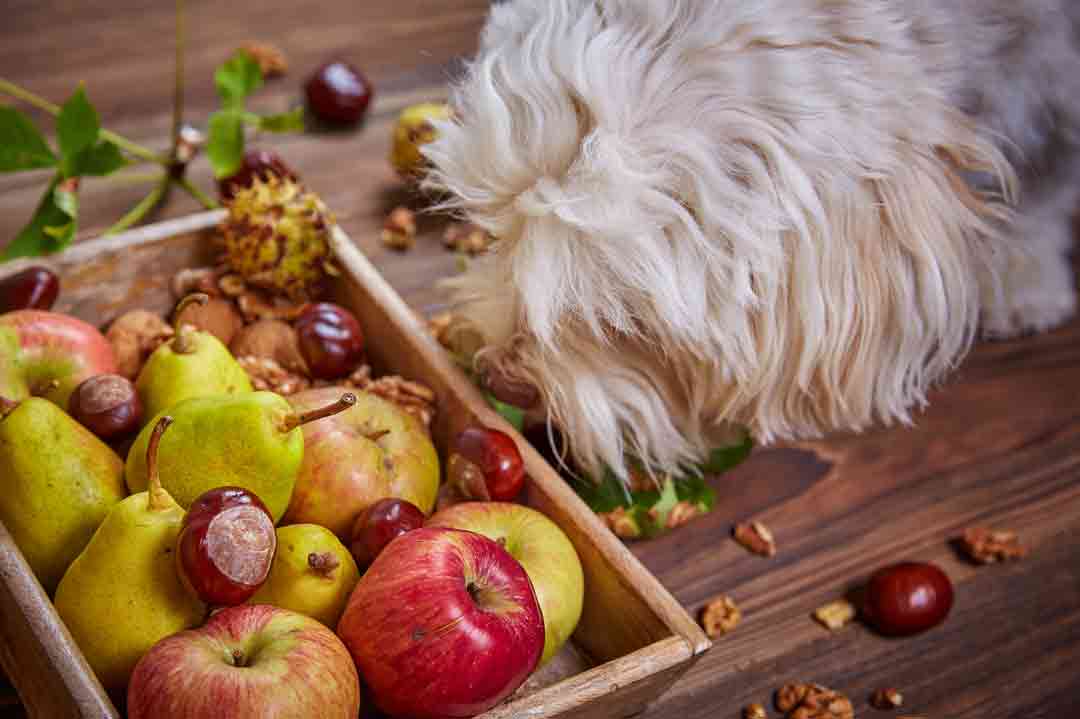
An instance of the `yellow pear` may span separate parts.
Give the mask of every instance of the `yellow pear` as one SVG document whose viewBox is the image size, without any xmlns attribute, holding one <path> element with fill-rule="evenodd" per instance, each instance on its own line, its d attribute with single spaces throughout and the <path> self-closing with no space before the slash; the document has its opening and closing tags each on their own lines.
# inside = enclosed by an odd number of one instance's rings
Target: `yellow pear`
<svg viewBox="0 0 1080 719">
<path fill-rule="evenodd" d="M 184 511 L 162 487 L 158 476 L 156 456 L 161 436 L 172 421 L 169 416 L 158 419 L 146 451 L 150 477 L 147 490 L 126 498 L 111 509 L 83 551 L 73 562 L 61 580 L 55 598 L 56 609 L 102 684 L 109 690 L 123 690 L 139 659 L 157 642 L 167 636 L 200 624 L 206 615 L 207 607 L 186 591 L 175 569 L 174 550 Z"/>
</svg>

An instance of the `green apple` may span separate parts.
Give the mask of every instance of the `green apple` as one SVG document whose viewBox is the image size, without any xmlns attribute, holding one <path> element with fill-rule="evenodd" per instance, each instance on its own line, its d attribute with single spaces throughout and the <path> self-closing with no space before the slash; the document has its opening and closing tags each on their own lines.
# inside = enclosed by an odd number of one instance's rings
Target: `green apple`
<svg viewBox="0 0 1080 719">
<path fill-rule="evenodd" d="M 580 618 L 584 596 L 584 580 L 582 567 L 574 546 L 559 527 L 540 512 L 520 504 L 501 502 L 464 502 L 440 511 L 429 520 L 426 526 L 440 526 L 472 531 L 499 542 L 523 567 L 531 580 L 542 611 L 545 625 L 545 642 L 542 663 L 551 658 L 572 634 Z"/>
</svg>

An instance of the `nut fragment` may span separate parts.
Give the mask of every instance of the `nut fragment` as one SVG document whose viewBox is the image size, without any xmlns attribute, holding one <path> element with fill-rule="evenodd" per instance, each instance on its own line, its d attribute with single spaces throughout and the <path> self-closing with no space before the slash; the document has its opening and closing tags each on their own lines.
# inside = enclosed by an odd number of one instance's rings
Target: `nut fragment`
<svg viewBox="0 0 1080 719">
<path fill-rule="evenodd" d="M 192 303 L 186 305 L 175 319 L 177 325 L 189 325 L 212 334 L 228 347 L 236 333 L 243 327 L 243 319 L 231 301 L 216 297 L 203 304 Z"/>
<path fill-rule="evenodd" d="M 226 296 L 234 299 L 246 293 L 247 289 L 246 281 L 238 274 L 231 273 L 223 275 L 218 279 L 217 284 L 222 294 Z"/>
<path fill-rule="evenodd" d="M 759 703 L 753 703 L 743 708 L 742 714 L 744 719 L 766 719 L 767 715 L 764 706 Z"/>
<path fill-rule="evenodd" d="M 400 206 L 393 209 L 385 220 L 381 236 L 383 244 L 393 249 L 402 250 L 408 250 L 413 246 L 417 231 L 414 213 L 406 207 Z"/>
<path fill-rule="evenodd" d="M 163 343 L 173 336 L 173 328 L 165 322 L 163 318 L 156 314 L 145 310 L 134 310 L 119 317 L 112 322 L 105 335 L 112 346 L 117 363 L 119 374 L 130 380 L 134 381 L 148 356 Z"/>
<path fill-rule="evenodd" d="M 264 78 L 270 78 L 284 75 L 288 68 L 287 59 L 283 52 L 275 46 L 270 44 L 257 42 L 249 42 L 240 47 L 252 57 L 259 66 Z"/>
<path fill-rule="evenodd" d="M 259 320 L 242 328 L 235 336 L 229 346 L 234 356 L 250 356 L 273 359 L 286 370 L 292 373 L 308 376 L 309 372 L 303 357 L 300 352 L 297 332 L 291 325 L 279 320 Z"/>
<path fill-rule="evenodd" d="M 762 523 L 754 521 L 749 523 L 741 523 L 736 526 L 734 532 L 734 539 L 746 549 L 756 554 L 767 557 L 773 557 L 776 552 L 775 540 L 771 531 Z"/>
<path fill-rule="evenodd" d="M 674 529 L 684 525 L 701 514 L 701 512 L 697 505 L 687 501 L 678 501 L 671 509 L 668 514 L 664 525 L 666 529 Z"/>
<path fill-rule="evenodd" d="M 309 305 L 305 302 L 293 303 L 272 301 L 261 292 L 248 288 L 244 293 L 236 297 L 236 305 L 246 322 L 252 322 L 262 319 L 279 319 L 290 322 L 298 318 Z"/>
<path fill-rule="evenodd" d="M 779 710 L 787 713 L 788 719 L 854 719 L 854 707 L 848 698 L 832 690 L 817 684 L 790 684 L 782 687 L 776 694 L 776 705 Z"/>
<path fill-rule="evenodd" d="M 1013 531 L 1001 530 L 993 530 L 983 527 L 973 527 L 965 530 L 960 543 L 965 553 L 974 561 L 981 564 L 986 564 L 1013 559 L 1019 559 L 1027 556 L 1028 550 L 1020 544 L 1017 533 Z"/>
<path fill-rule="evenodd" d="M 294 394 L 310 387 L 312 383 L 304 376 L 290 372 L 285 369 L 273 359 L 250 356 L 238 356 L 237 361 L 247 374 L 251 380 L 253 388 L 260 391 L 271 391 L 284 396 Z"/>
<path fill-rule="evenodd" d="M 874 691 L 870 698 L 870 703 L 875 709 L 886 710 L 900 707 L 903 703 L 903 696 L 896 688 L 887 688 Z"/>
<path fill-rule="evenodd" d="M 619 506 L 611 511 L 597 514 L 600 518 L 616 536 L 625 539 L 634 539 L 641 536 L 641 529 L 632 513 L 628 512 L 625 507 Z"/>
<path fill-rule="evenodd" d="M 495 239 L 492 235 L 474 223 L 451 223 L 445 230 L 443 236 L 443 245 L 449 249 L 474 256 L 485 252 L 493 243 Z"/>
<path fill-rule="evenodd" d="M 419 419 L 429 429 L 435 414 L 435 405 L 436 395 L 432 390 L 424 385 L 407 380 L 399 376 L 394 375 L 377 378 L 362 389 L 396 404 L 407 413 Z"/>
<path fill-rule="evenodd" d="M 708 637 L 713 638 L 726 634 L 734 630 L 741 620 L 741 612 L 731 597 L 724 595 L 720 595 L 705 605 L 701 613 L 701 623 Z"/>
<path fill-rule="evenodd" d="M 188 268 L 182 269 L 174 275 L 170 282 L 170 290 L 174 298 L 178 300 L 194 292 L 204 292 L 212 297 L 220 294 L 217 285 L 217 279 L 222 272 L 212 267 L 202 267 L 200 268 Z"/>
<path fill-rule="evenodd" d="M 839 630 L 853 620 L 856 614 L 855 608 L 848 600 L 840 599 L 828 603 L 815 610 L 813 615 L 816 620 L 828 629 L 833 630 Z"/>
</svg>

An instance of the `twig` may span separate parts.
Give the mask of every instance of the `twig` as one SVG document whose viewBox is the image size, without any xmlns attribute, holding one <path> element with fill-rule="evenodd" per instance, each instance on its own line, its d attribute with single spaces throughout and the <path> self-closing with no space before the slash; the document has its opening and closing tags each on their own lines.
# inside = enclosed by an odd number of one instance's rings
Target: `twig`
<svg viewBox="0 0 1080 719">
<path fill-rule="evenodd" d="M 148 161 L 164 165 L 168 165 L 168 160 L 151 150 L 102 127 L 99 133 L 101 137 L 111 142 L 135 157 Z M 60 107 L 37 95 L 15 84 L 0 78 L 0 92 L 14 97 L 55 116 L 59 115 Z"/>
<path fill-rule="evenodd" d="M 160 181 L 150 192 L 147 196 L 104 232 L 105 235 L 111 235 L 127 229 L 137 223 L 159 204 L 166 194 L 171 182 L 169 177 L 166 173 Z"/>
<path fill-rule="evenodd" d="M 187 178 L 182 176 L 173 180 L 207 209 L 216 209 L 221 206 L 212 198 L 207 195 Z"/>
<path fill-rule="evenodd" d="M 184 0 L 176 0 L 175 64 L 174 69 L 174 90 L 172 124 L 172 139 L 171 158 L 173 162 L 177 162 L 177 150 L 179 145 L 181 128 L 183 119 L 184 97 L 184 56 L 186 37 L 186 17 Z"/>
</svg>

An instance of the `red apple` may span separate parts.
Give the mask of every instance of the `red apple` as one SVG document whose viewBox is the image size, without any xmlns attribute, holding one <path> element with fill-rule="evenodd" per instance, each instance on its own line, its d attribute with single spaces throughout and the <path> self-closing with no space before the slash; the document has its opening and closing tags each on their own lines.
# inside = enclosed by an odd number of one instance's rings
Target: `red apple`
<svg viewBox="0 0 1080 719">
<path fill-rule="evenodd" d="M 69 396 L 76 386 L 89 377 L 101 374 L 116 374 L 117 366 L 111 345 L 96 328 L 72 316 L 41 310 L 24 309 L 0 315 L 0 395 L 12 400 L 20 400 L 32 395 L 43 396 L 66 410 Z M 58 383 L 54 386 L 49 385 L 54 379 Z"/>
<path fill-rule="evenodd" d="M 539 663 L 544 643 L 543 618 L 526 571 L 497 543 L 478 534 L 445 528 L 422 528 L 403 534 L 387 545 L 358 584 L 338 625 L 338 634 L 349 649 L 378 708 L 389 715 L 426 719 L 468 717 L 488 710 L 515 690 Z"/>
<path fill-rule="evenodd" d="M 203 627 L 174 634 L 155 644 L 137 663 L 128 687 L 127 719 L 248 719 L 254 717 L 317 717 L 321 719 L 356 719 L 360 706 L 360 688 L 355 666 L 341 641 L 318 621 L 300 614 L 266 605 L 243 605 L 225 609 L 213 615 Z"/>
<path fill-rule="evenodd" d="M 528 574 L 535 590 L 544 618 L 546 639 L 542 663 L 551 658 L 573 633 L 580 618 L 584 599 L 584 574 L 579 558 L 573 545 L 562 530 L 541 512 L 519 504 L 502 502 L 464 502 L 439 511 L 428 520 L 428 526 L 450 527 L 479 533 L 501 544 L 522 566 Z"/>
</svg>

